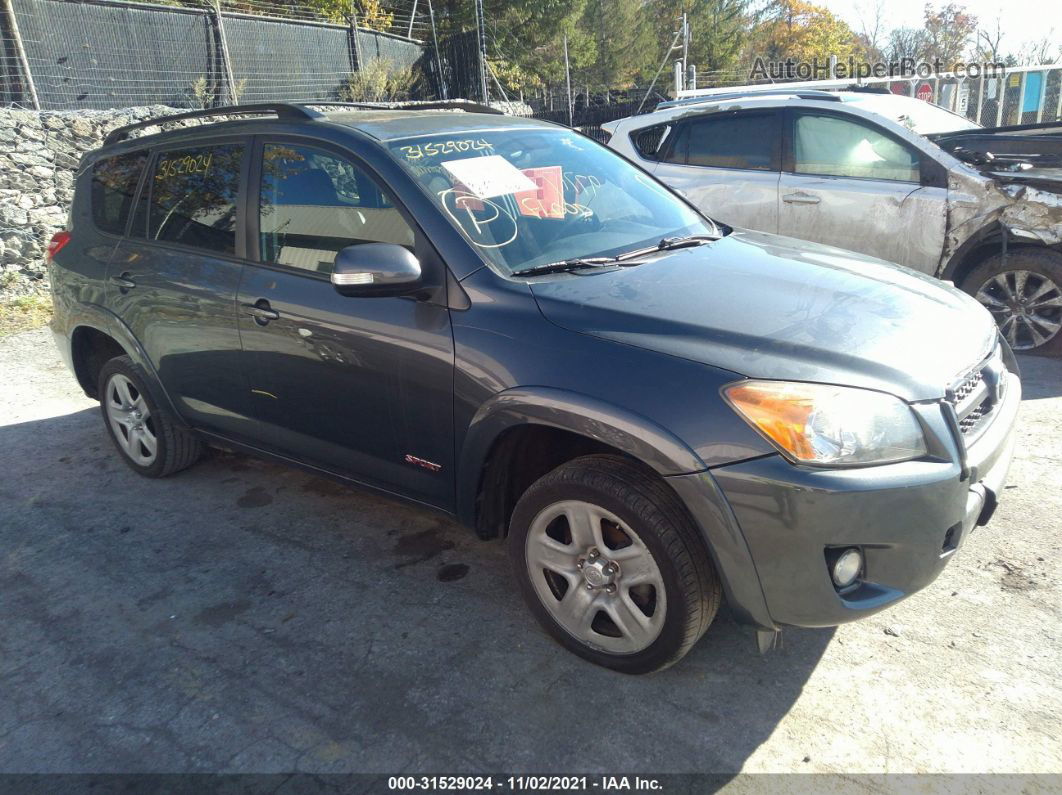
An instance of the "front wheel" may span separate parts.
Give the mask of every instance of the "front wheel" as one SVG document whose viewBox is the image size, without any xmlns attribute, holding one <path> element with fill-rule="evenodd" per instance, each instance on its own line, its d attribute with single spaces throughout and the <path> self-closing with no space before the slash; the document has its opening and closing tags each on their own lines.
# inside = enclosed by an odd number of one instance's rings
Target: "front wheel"
<svg viewBox="0 0 1062 795">
<path fill-rule="evenodd" d="M 992 313 L 1003 335 L 1013 350 L 1053 356 L 1062 355 L 1062 254 L 1046 248 L 1016 248 L 1004 258 L 1000 253 L 991 257 L 972 270 L 960 286 Z"/>
<path fill-rule="evenodd" d="M 668 667 L 684 656 L 712 622 L 721 600 L 721 586 L 700 536 L 675 496 L 663 482 L 634 463 L 612 456 L 586 456 L 562 465 L 534 483 L 520 499 L 513 513 L 508 540 L 510 557 L 527 604 L 545 629 L 566 648 L 593 662 L 625 673 L 646 673 Z"/>
</svg>

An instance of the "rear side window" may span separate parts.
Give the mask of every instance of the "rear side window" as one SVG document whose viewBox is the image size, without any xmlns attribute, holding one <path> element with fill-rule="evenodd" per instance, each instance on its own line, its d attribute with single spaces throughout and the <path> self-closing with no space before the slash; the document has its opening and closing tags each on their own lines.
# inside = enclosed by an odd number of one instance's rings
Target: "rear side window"
<svg viewBox="0 0 1062 795">
<path fill-rule="evenodd" d="M 136 152 L 102 159 L 93 166 L 91 188 L 91 199 L 92 215 L 95 226 L 102 231 L 116 235 L 124 235 L 127 220 L 132 208 L 134 196 L 139 180 L 147 159 L 146 153 Z"/>
<path fill-rule="evenodd" d="M 240 144 L 221 144 L 162 152 L 157 155 L 148 183 L 143 211 L 146 216 L 146 235 L 148 239 L 180 244 L 224 254 L 234 254 L 237 224 L 236 209 L 244 147 Z M 138 214 L 137 229 L 144 229 Z"/>
<path fill-rule="evenodd" d="M 707 116 L 689 122 L 689 134 L 687 164 L 692 166 L 760 170 L 776 170 L 776 155 L 780 136 L 775 113 L 746 113 L 737 115 L 717 116 Z"/>
<path fill-rule="evenodd" d="M 670 125 L 656 125 L 631 132 L 631 139 L 634 146 L 639 155 L 646 159 L 653 160 L 658 160 L 664 148 L 664 142 L 670 129 Z"/>
</svg>

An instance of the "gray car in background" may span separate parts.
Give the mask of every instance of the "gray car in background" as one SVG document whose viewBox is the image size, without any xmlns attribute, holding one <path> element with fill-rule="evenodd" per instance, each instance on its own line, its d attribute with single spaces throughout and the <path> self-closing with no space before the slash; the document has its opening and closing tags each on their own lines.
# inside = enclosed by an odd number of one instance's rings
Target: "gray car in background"
<svg viewBox="0 0 1062 795">
<path fill-rule="evenodd" d="M 894 262 L 955 283 L 991 311 L 1012 348 L 1058 356 L 1062 348 L 1062 123 L 988 129 L 919 99 L 872 91 L 779 90 L 736 92 L 676 101 L 652 113 L 605 124 L 610 146 L 646 168 L 712 216 L 732 225 L 823 243 Z"/>
</svg>

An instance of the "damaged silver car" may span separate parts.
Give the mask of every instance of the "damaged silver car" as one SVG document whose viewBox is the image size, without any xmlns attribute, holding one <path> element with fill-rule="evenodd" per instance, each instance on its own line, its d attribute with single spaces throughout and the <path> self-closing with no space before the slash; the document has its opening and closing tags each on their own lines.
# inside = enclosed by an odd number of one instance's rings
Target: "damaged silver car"
<svg viewBox="0 0 1062 795">
<path fill-rule="evenodd" d="M 766 92 L 733 92 L 678 102 L 649 114 L 607 123 L 610 145 L 680 191 L 708 214 L 729 224 L 827 244 L 895 262 L 955 283 L 990 310 L 1013 349 L 1051 355 L 1062 355 L 1062 122 L 984 129 L 965 118 L 915 98 L 865 90 L 830 92 L 779 88 Z"/>
</svg>

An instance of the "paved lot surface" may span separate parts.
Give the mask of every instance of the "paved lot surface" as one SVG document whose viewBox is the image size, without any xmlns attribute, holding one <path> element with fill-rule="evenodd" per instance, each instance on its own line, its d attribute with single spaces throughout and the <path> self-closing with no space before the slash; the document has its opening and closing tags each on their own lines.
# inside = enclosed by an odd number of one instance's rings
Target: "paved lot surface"
<svg viewBox="0 0 1062 795">
<path fill-rule="evenodd" d="M 965 771 L 1062 772 L 1062 362 L 1023 359 L 1026 395 L 1018 453 L 997 518 L 975 534 L 934 586 L 882 615 L 835 630 L 788 631 L 783 649 L 759 658 L 750 641 L 724 614 L 685 661 L 663 674 L 633 679 L 598 669 L 562 651 L 536 628 L 514 589 L 500 544 L 482 543 L 443 519 L 272 464 L 221 454 L 168 481 L 140 480 L 122 464 L 106 439 L 97 411 L 59 362 L 46 330 L 0 340 L 0 771 L 46 771 L 697 772 L 784 771 L 912 772 Z"/>
</svg>

